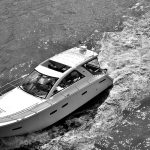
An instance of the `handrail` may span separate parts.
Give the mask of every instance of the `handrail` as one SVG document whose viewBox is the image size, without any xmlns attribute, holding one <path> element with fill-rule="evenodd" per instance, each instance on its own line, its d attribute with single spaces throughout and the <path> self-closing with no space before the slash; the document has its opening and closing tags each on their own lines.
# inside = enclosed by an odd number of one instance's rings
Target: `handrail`
<svg viewBox="0 0 150 150">
<path fill-rule="evenodd" d="M 6 93 L 15 88 L 18 86 L 19 86 L 19 85 L 22 81 L 28 74 L 22 76 L 21 77 L 16 79 L 12 81 L 7 83 L 4 85 L 0 87 L 0 96 L 1 96 Z M 18 83 L 18 81 L 19 81 L 19 82 Z"/>
</svg>

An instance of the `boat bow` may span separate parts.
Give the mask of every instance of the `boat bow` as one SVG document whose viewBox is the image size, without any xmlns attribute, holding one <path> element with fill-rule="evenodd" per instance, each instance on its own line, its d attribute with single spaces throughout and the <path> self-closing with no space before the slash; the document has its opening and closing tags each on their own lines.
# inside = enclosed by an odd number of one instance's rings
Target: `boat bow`
<svg viewBox="0 0 150 150">
<path fill-rule="evenodd" d="M 19 88 L 16 88 L 11 91 L 5 94 L 0 97 L 0 117 L 4 117 L 12 115 L 18 112 L 22 111 L 38 104 L 42 102 L 42 99 L 35 97 L 27 93 Z"/>
</svg>

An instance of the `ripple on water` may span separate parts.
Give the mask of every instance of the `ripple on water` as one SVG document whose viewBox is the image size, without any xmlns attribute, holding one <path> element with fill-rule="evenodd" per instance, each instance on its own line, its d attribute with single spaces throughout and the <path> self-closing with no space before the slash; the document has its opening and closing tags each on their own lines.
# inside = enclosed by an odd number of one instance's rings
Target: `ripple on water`
<svg viewBox="0 0 150 150">
<path fill-rule="evenodd" d="M 127 111 L 125 112 L 127 116 L 127 117 L 122 120 L 123 121 L 119 123 L 114 127 L 112 132 L 111 135 L 113 138 L 113 140 L 110 140 L 110 144 L 109 144 L 108 148 L 112 149 L 115 144 L 116 146 L 117 145 L 119 149 L 119 150 L 124 149 L 140 149 L 138 150 L 150 149 L 150 137 L 149 139 L 150 133 L 150 107 L 149 109 L 150 102 L 149 100 L 150 98 L 147 98 L 141 101 L 141 105 L 135 109 L 131 111 Z M 114 144 L 112 143 L 116 143 Z M 113 144 L 113 146 L 111 145 Z"/>
</svg>

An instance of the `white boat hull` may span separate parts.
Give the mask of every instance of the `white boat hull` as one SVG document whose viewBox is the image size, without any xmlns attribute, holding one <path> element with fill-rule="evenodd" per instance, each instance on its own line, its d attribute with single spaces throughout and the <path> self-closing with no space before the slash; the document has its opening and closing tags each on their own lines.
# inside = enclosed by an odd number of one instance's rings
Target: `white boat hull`
<svg viewBox="0 0 150 150">
<path fill-rule="evenodd" d="M 106 75 L 101 78 L 98 79 L 93 82 L 91 80 L 91 84 L 85 85 L 85 87 L 79 90 L 71 95 L 67 96 L 63 99 L 44 110 L 32 116 L 16 122 L 3 126 L 0 127 L 0 137 L 6 137 L 11 136 L 24 134 L 40 130 L 49 126 L 55 123 L 74 111 L 80 107 L 84 104 L 88 102 L 88 101 L 96 96 L 100 93 L 107 88 L 112 85 L 112 79 Z M 81 88 L 77 85 L 76 86 L 77 88 Z"/>
</svg>

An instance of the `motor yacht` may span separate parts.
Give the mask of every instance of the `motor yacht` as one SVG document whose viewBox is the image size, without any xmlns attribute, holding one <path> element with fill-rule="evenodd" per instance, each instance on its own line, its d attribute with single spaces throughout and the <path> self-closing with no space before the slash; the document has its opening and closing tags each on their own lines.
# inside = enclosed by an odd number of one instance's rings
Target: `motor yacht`
<svg viewBox="0 0 150 150">
<path fill-rule="evenodd" d="M 55 55 L 41 63 L 29 74 L 25 78 L 20 85 L 5 93 L 0 96 L 0 137 L 4 137 L 20 135 L 40 130 L 49 126 L 55 123 L 61 119 L 68 115 L 86 103 L 100 93 L 113 84 L 112 78 L 108 75 L 106 70 L 101 68 L 98 59 L 98 55 L 96 52 L 86 49 L 86 47 L 75 47 Z"/>
</svg>

